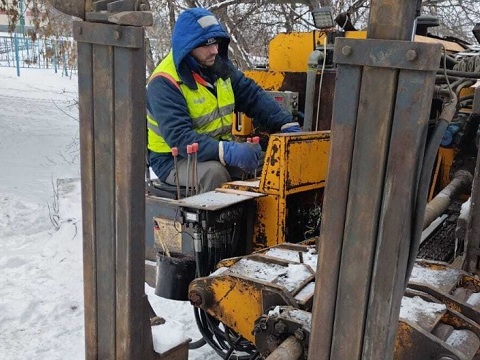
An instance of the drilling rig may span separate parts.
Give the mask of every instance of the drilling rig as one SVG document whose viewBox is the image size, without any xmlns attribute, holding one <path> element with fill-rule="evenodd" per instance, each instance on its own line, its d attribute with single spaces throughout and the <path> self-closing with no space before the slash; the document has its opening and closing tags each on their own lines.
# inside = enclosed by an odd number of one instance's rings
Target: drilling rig
<svg viewBox="0 0 480 360">
<path fill-rule="evenodd" d="M 480 93 L 470 86 L 480 77 L 480 56 L 453 42 L 434 40 L 424 34 L 416 38 L 415 26 L 424 29 L 434 25 L 420 18 L 418 3 L 389 0 L 372 1 L 367 32 L 348 31 L 341 35 L 323 29 L 305 34 L 294 34 L 272 42 L 270 66 L 266 71 L 248 73 L 286 107 L 305 113 L 303 134 L 275 134 L 265 140 L 266 159 L 261 176 L 225 184 L 214 192 L 180 198 L 165 185 L 145 180 L 144 28 L 153 22 L 147 1 L 53 1 L 58 10 L 80 18 L 72 27 L 78 43 L 85 297 L 86 353 L 88 359 L 139 358 L 188 359 L 187 345 L 165 355 L 153 352 L 150 326 L 151 313 L 144 291 L 146 249 L 155 249 L 157 264 L 156 293 L 173 296 L 173 289 L 164 289 L 166 274 L 158 270 L 165 262 L 165 247 L 189 256 L 194 265 L 190 279 L 185 273 L 185 291 L 175 295 L 194 304 L 197 323 L 206 342 L 224 359 L 444 359 L 480 359 L 480 283 L 476 275 L 480 245 L 478 127 L 480 112 Z M 453 238 L 458 247 L 448 259 L 416 259 L 424 243 L 439 254 L 437 238 Z M 239 115 L 235 130 L 243 137 L 249 120 Z M 468 203 L 457 212 L 451 208 L 455 200 L 469 198 Z M 167 272 L 176 271 L 178 263 L 168 258 Z"/>
</svg>

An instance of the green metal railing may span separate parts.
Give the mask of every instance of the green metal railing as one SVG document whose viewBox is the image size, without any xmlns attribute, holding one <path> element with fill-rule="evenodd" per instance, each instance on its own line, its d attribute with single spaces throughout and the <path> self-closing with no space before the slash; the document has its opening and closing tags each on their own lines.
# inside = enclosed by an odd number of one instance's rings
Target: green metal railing
<svg viewBox="0 0 480 360">
<path fill-rule="evenodd" d="M 77 69 L 76 58 L 76 44 L 73 39 L 67 38 L 37 39 L 34 41 L 29 37 L 16 33 L 0 36 L 0 66 L 17 68 L 17 75 L 20 76 L 20 68 L 33 68 L 54 69 L 55 73 L 60 72 L 65 76 L 69 76 L 72 73 L 76 73 Z"/>
</svg>

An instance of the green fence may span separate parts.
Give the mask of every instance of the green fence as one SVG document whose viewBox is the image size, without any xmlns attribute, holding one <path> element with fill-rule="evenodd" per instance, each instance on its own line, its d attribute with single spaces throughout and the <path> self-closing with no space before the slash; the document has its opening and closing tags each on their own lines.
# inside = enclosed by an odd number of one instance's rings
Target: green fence
<svg viewBox="0 0 480 360">
<path fill-rule="evenodd" d="M 0 66 L 17 68 L 17 73 L 19 76 L 21 68 L 44 68 L 53 69 L 57 72 L 61 72 L 66 76 L 77 72 L 76 55 L 76 44 L 73 40 L 68 38 L 56 39 L 37 39 L 34 41 L 29 37 L 16 33 L 0 36 Z"/>
</svg>

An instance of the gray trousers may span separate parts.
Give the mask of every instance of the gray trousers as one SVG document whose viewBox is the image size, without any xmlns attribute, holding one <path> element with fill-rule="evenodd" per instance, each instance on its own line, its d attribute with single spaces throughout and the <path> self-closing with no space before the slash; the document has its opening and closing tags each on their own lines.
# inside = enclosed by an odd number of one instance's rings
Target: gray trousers
<svg viewBox="0 0 480 360">
<path fill-rule="evenodd" d="M 214 190 L 228 181 L 244 179 L 247 174 L 241 169 L 237 167 L 225 166 L 218 161 L 212 161 L 200 162 L 197 163 L 198 183 L 197 185 L 198 193 L 202 193 Z M 187 179 L 188 160 L 183 158 L 183 159 L 177 161 L 177 169 L 173 168 L 166 179 L 165 182 L 172 185 L 176 185 L 176 179 L 178 175 L 180 187 L 187 187 Z M 257 171 L 257 175 L 260 175 L 264 160 L 265 152 L 262 151 Z M 190 170 L 188 170 L 188 174 L 191 180 L 193 166 L 190 165 Z M 194 185 L 192 181 L 190 181 L 190 187 Z"/>
<path fill-rule="evenodd" d="M 199 194 L 200 193 L 211 191 L 219 187 L 223 184 L 234 179 L 241 178 L 243 172 L 241 169 L 232 167 L 225 167 L 218 161 L 197 162 L 198 183 L 197 185 Z M 182 159 L 177 161 L 177 169 L 173 168 L 166 179 L 165 182 L 172 185 L 176 185 L 176 179 L 178 175 L 179 185 L 183 187 L 187 187 L 187 172 L 191 180 L 193 173 L 193 167 L 190 163 L 190 169 L 188 169 L 188 159 Z M 190 179 L 190 181 L 190 186 L 195 185 Z"/>
</svg>

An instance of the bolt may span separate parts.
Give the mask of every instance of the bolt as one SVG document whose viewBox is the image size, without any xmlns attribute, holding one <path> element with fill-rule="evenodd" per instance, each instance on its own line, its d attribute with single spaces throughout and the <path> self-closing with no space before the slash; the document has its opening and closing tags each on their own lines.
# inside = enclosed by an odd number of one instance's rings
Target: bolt
<svg viewBox="0 0 480 360">
<path fill-rule="evenodd" d="M 279 333 L 280 334 L 284 333 L 287 329 L 287 325 L 282 321 L 279 321 L 275 323 L 274 327 L 275 331 Z"/>
<path fill-rule="evenodd" d="M 119 40 L 121 37 L 121 33 L 117 30 L 118 31 L 114 31 L 114 38 L 115 40 Z"/>
<path fill-rule="evenodd" d="M 297 340 L 302 341 L 305 339 L 305 334 L 303 330 L 299 328 L 294 331 L 294 335 Z"/>
<path fill-rule="evenodd" d="M 412 61 L 416 60 L 418 56 L 416 51 L 414 50 L 408 50 L 406 54 L 406 58 L 408 61 Z"/>
<path fill-rule="evenodd" d="M 351 46 L 346 45 L 344 46 L 343 46 L 342 50 L 342 54 L 346 56 L 348 56 L 352 53 L 352 49 Z"/>
<path fill-rule="evenodd" d="M 191 303 L 193 305 L 198 307 L 202 305 L 203 301 L 202 297 L 200 293 L 194 290 L 193 290 L 189 292 L 188 296 Z"/>
</svg>

